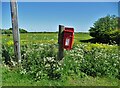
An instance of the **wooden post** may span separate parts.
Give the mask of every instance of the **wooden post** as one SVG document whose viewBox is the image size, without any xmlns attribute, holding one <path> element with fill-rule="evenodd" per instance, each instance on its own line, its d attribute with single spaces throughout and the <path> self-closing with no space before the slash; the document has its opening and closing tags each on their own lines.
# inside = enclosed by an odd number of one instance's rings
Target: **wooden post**
<svg viewBox="0 0 120 88">
<path fill-rule="evenodd" d="M 20 64 L 21 62 L 21 58 L 20 45 L 20 38 L 18 25 L 17 12 L 17 1 L 15 0 L 11 0 L 10 4 L 11 8 L 11 15 L 12 21 L 12 25 L 13 31 L 12 29 L 13 34 L 14 48 L 14 52 L 17 63 Z"/>
<path fill-rule="evenodd" d="M 58 52 L 58 60 L 62 60 L 64 56 L 63 41 L 63 34 L 64 26 L 60 25 L 59 24 L 59 28 L 58 39 L 58 45 L 59 43 Z"/>
</svg>

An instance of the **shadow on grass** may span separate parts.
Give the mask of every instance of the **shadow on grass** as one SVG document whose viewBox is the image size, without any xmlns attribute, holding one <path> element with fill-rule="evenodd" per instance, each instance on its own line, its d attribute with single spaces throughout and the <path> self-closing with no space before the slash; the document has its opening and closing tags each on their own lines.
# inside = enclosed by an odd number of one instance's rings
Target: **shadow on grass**
<svg viewBox="0 0 120 88">
<path fill-rule="evenodd" d="M 8 51 L 4 45 L 2 45 L 2 57 L 4 57 L 4 62 L 6 65 L 13 66 L 13 63 L 11 61 L 10 55 Z"/>
<path fill-rule="evenodd" d="M 116 44 L 119 46 L 120 46 L 120 40 L 117 40 L 117 42 L 111 41 L 113 40 L 109 41 L 108 39 L 103 39 L 91 38 L 92 39 L 84 40 L 80 40 L 80 42 L 87 43 L 96 43 L 109 44 L 111 45 Z"/>
<path fill-rule="evenodd" d="M 86 43 L 90 43 L 88 42 L 93 43 L 107 43 L 103 41 L 101 42 L 99 39 L 93 38 L 86 40 L 80 40 L 80 42 Z"/>
</svg>

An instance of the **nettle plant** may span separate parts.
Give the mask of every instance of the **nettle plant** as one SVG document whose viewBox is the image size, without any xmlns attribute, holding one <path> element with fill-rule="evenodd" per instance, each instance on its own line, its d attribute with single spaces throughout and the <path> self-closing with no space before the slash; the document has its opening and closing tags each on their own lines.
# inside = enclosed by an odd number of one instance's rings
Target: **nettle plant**
<svg viewBox="0 0 120 88">
<path fill-rule="evenodd" d="M 28 74 L 32 75 L 35 79 L 36 80 L 38 80 L 44 78 L 55 79 L 59 79 L 61 77 L 60 68 L 61 70 L 61 65 L 60 61 L 57 60 L 57 45 L 43 44 L 35 44 L 31 45 L 27 45 L 22 47 L 23 48 L 22 53 L 23 53 L 22 56 L 23 61 L 22 62 L 22 69 L 21 73 L 24 74 Z"/>
<path fill-rule="evenodd" d="M 58 49 L 58 45 L 56 44 L 26 44 L 28 45 L 23 45 L 21 46 L 22 64 L 21 62 L 22 68 L 21 66 L 20 73 L 23 74 L 29 74 L 34 80 L 47 79 L 59 79 L 70 76 L 74 76 L 76 75 L 80 77 L 84 77 L 88 75 L 93 76 L 104 76 L 115 77 L 119 79 L 120 79 L 119 72 L 120 67 L 119 63 L 120 59 L 118 53 L 118 48 L 116 45 L 90 44 L 78 44 L 74 45 L 72 50 L 68 51 L 65 50 L 64 55 L 64 57 L 62 61 L 57 60 Z M 9 50 L 7 51 L 11 59 L 14 59 L 13 48 L 12 46 L 8 46 L 2 49 Z"/>
<path fill-rule="evenodd" d="M 118 47 L 114 45 L 115 46 L 111 45 L 110 46 L 106 45 L 107 46 L 109 46 L 107 48 L 105 47 L 94 46 L 89 44 L 78 44 L 80 45 L 76 45 L 71 51 L 67 52 L 67 54 L 72 61 L 71 64 L 74 63 L 74 66 L 71 67 L 73 67 L 78 71 L 79 70 L 87 74 L 87 75 L 94 76 L 94 77 L 97 76 L 104 76 L 115 77 L 120 78 L 119 75 L 119 71 L 120 67 L 119 62 L 120 59 L 118 55 Z M 77 67 L 74 67 L 75 65 Z"/>
</svg>

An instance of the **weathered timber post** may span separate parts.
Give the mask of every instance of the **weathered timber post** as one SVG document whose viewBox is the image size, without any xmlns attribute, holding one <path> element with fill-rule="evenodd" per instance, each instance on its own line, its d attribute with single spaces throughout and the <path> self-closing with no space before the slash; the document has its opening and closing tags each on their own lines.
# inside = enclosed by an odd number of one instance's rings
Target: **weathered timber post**
<svg viewBox="0 0 120 88">
<path fill-rule="evenodd" d="M 10 5 L 11 9 L 11 13 L 12 25 L 13 31 L 12 29 L 13 34 L 14 48 L 14 52 L 17 63 L 20 64 L 21 62 L 21 58 L 20 45 L 20 37 L 18 25 L 18 21 L 17 17 L 18 19 L 17 14 L 17 1 L 15 0 L 11 0 Z"/>
<path fill-rule="evenodd" d="M 60 25 L 59 24 L 59 28 L 58 39 L 58 45 L 59 43 L 58 52 L 58 60 L 62 60 L 64 56 L 63 41 L 63 34 L 64 26 Z"/>
</svg>

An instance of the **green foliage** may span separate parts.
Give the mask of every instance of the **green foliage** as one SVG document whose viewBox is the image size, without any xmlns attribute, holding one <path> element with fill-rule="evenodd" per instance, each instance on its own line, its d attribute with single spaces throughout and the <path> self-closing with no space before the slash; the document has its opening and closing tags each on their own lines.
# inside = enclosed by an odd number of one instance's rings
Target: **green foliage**
<svg viewBox="0 0 120 88">
<path fill-rule="evenodd" d="M 73 76 L 68 78 L 67 80 L 65 79 L 60 80 L 56 80 L 42 79 L 38 81 L 34 81 L 32 77 L 30 76 L 32 75 L 25 74 L 21 74 L 17 71 L 15 70 L 17 69 L 10 70 L 9 67 L 5 66 L 1 66 L 2 68 L 2 86 L 28 86 L 26 87 L 31 86 L 42 86 L 40 87 L 44 86 L 42 87 L 47 86 L 118 86 L 118 82 L 120 82 L 119 80 L 112 78 L 107 78 L 95 77 L 97 78 L 92 77 L 88 76 L 90 77 L 80 78 L 76 75 L 76 77 Z"/>
<path fill-rule="evenodd" d="M 20 33 L 26 33 L 28 32 L 24 29 L 19 28 Z"/>
<path fill-rule="evenodd" d="M 110 45 L 96 44 L 91 44 L 87 43 L 89 44 L 78 44 L 74 46 L 73 45 L 73 49 L 69 51 L 65 51 L 65 56 L 63 60 L 62 61 L 58 61 L 57 58 L 57 45 L 55 44 L 34 44 L 24 45 L 21 47 L 22 61 L 22 67 L 20 73 L 23 74 L 29 74 L 34 80 L 47 79 L 61 79 L 62 77 L 66 77 L 64 79 L 68 79 L 67 77 L 69 76 L 73 76 L 77 75 L 77 77 L 83 78 L 87 76 L 88 75 L 95 77 L 96 76 L 106 76 L 120 78 L 118 73 L 120 68 L 119 63 L 118 51 L 118 47 L 114 45 L 108 46 Z M 13 58 L 14 60 L 13 53 L 13 47 L 7 47 L 9 51 L 8 51 L 12 59 Z"/>
<path fill-rule="evenodd" d="M 111 43 L 109 42 L 114 42 L 118 43 L 119 42 L 118 39 L 119 37 L 120 39 L 119 34 L 120 36 L 120 31 L 118 27 L 119 27 L 119 25 L 118 21 L 120 18 L 119 18 L 114 15 L 110 16 L 110 15 L 107 16 L 99 19 L 94 23 L 93 27 L 91 27 L 89 31 L 90 31 L 90 35 L 93 37 L 94 37 L 101 42 L 109 43 L 107 42 Z"/>
<path fill-rule="evenodd" d="M 2 29 L 2 34 L 12 34 L 12 28 L 8 28 L 10 29 Z M 20 33 L 26 33 L 28 32 L 24 29 L 19 28 Z"/>
<path fill-rule="evenodd" d="M 98 46 L 98 43 L 96 46 L 89 44 L 91 45 L 87 44 L 82 44 L 75 46 L 73 50 L 71 50 L 68 54 L 70 58 L 69 59 L 71 59 L 71 58 L 74 59 L 77 64 L 77 66 L 79 69 L 80 70 L 88 75 L 95 76 L 106 76 L 115 77 L 119 78 L 119 74 L 118 73 L 120 68 L 119 64 L 118 49 L 119 48 L 111 46 L 110 48 L 109 48 Z"/>
<path fill-rule="evenodd" d="M 21 52 L 23 53 L 22 56 L 23 59 L 22 66 L 23 64 L 22 73 L 29 74 L 30 74 L 36 79 L 34 80 L 45 79 L 43 78 L 50 79 L 62 79 L 60 78 L 65 77 L 64 79 L 66 78 L 67 80 L 67 76 L 71 76 L 75 74 L 76 74 L 80 77 L 85 77 L 86 75 L 79 70 L 75 69 L 78 66 L 74 64 L 73 65 L 74 58 L 73 61 L 69 62 L 69 63 L 66 61 L 68 56 L 66 58 L 64 62 L 62 61 L 57 60 L 57 45 L 45 44 L 44 45 L 42 44 L 38 45 L 37 43 L 37 45 L 23 46 L 23 49 L 21 50 L 25 50 Z M 74 68 L 71 69 L 71 67 L 73 67 L 74 65 Z M 71 66 L 69 66 L 70 64 Z"/>
<path fill-rule="evenodd" d="M 2 32 L 0 33 L 5 34 L 12 34 L 12 31 L 10 30 L 2 29 Z"/>
<path fill-rule="evenodd" d="M 27 73 L 32 75 L 35 79 L 35 80 L 44 79 L 42 78 L 56 79 L 60 78 L 61 74 L 60 76 L 60 65 L 59 61 L 56 60 L 56 54 L 57 56 L 55 48 L 57 46 L 45 45 L 41 44 L 39 45 L 33 44 L 35 45 L 27 46 L 27 45 L 22 48 L 23 49 L 22 52 L 23 53 L 22 56 L 23 59 L 22 64 L 22 73 Z"/>
<path fill-rule="evenodd" d="M 13 70 L 17 68 L 15 67 L 12 68 L 8 67 L 5 70 L 6 66 L 2 69 L 3 74 L 2 77 L 2 85 L 9 86 L 60 86 L 109 86 L 115 86 L 118 84 L 118 80 L 116 79 L 120 79 L 119 72 L 120 66 L 119 64 L 120 56 L 118 52 L 118 48 L 116 45 L 100 44 L 96 43 L 96 44 L 87 43 L 81 44 L 82 43 L 78 41 L 81 40 L 86 40 L 91 38 L 88 33 L 75 33 L 74 42 L 75 42 L 72 50 L 68 51 L 64 50 L 64 58 L 61 62 L 56 60 L 58 48 L 57 41 L 57 33 L 28 33 L 26 34 L 21 34 L 21 47 L 22 63 L 22 67 L 19 71 Z M 6 47 L 2 49 L 4 50 L 5 49 L 8 53 L 14 65 L 17 63 L 13 62 L 15 61 L 13 45 L 13 38 L 12 36 L 8 37 L 6 35 L 2 35 L 1 40 L 2 38 L 2 45 L 3 43 Z M 3 63 L 5 58 L 3 55 L 2 58 Z M 111 77 L 111 78 L 110 79 L 106 77 L 107 76 Z M 102 76 L 106 76 L 103 79 Z M 114 81 L 113 77 L 116 77 Z M 5 54 L 4 54 L 5 56 L 9 56 Z M 94 77 L 96 76 L 98 76 L 98 77 Z"/>
</svg>

